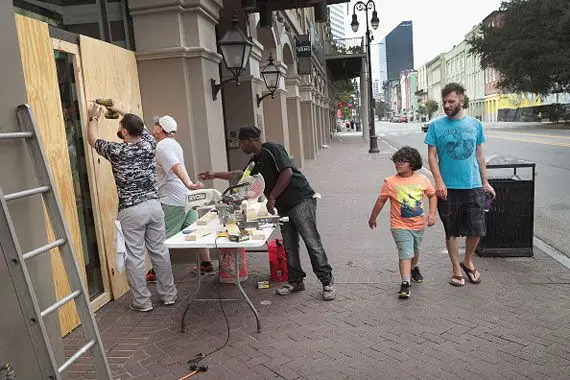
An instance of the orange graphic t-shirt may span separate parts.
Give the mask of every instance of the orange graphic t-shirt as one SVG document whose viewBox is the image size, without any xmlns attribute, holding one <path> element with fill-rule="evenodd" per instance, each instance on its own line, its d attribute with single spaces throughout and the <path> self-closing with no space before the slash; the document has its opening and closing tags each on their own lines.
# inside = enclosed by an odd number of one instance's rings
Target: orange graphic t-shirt
<svg viewBox="0 0 570 380">
<path fill-rule="evenodd" d="M 430 196 L 435 195 L 435 189 L 429 180 L 425 175 L 414 172 L 412 176 L 408 177 L 402 177 L 397 174 L 393 176 L 385 178 L 383 186 L 379 195 L 390 199 L 390 228 L 395 229 L 422 230 L 425 226 L 424 204 L 423 200 L 424 196 Z"/>
</svg>

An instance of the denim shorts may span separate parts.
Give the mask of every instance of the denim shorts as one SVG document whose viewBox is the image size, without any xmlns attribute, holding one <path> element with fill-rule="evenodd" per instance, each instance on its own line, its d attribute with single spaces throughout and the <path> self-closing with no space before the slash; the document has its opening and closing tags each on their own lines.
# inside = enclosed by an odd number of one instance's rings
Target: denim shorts
<svg viewBox="0 0 570 380">
<path fill-rule="evenodd" d="M 400 260 L 405 260 L 413 258 L 417 249 L 418 251 L 424 234 L 424 230 L 391 229 L 392 235 L 397 247 Z"/>
</svg>

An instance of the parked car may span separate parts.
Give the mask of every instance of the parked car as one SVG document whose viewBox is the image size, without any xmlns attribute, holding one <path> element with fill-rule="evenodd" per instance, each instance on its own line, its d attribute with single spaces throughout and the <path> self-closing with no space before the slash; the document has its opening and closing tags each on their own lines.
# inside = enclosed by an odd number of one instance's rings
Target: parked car
<svg viewBox="0 0 570 380">
<path fill-rule="evenodd" d="M 426 133 L 427 133 L 429 125 L 429 122 L 424 122 L 426 123 L 422 123 L 421 128 L 422 131 Z"/>
<path fill-rule="evenodd" d="M 408 121 L 408 117 L 405 115 L 401 115 L 399 118 L 399 122 L 403 123 L 407 123 Z"/>
<path fill-rule="evenodd" d="M 397 123 L 401 122 L 400 121 L 400 117 L 398 115 L 394 115 L 390 118 L 390 122 Z"/>
</svg>

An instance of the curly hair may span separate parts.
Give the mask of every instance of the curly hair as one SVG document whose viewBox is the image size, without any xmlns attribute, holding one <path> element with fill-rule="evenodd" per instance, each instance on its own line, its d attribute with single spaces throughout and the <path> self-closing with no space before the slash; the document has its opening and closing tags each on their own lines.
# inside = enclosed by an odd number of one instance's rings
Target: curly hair
<svg viewBox="0 0 570 380">
<path fill-rule="evenodd" d="M 454 92 L 459 96 L 465 96 L 465 88 L 460 84 L 452 82 L 445 85 L 445 87 L 441 90 L 441 94 L 442 98 L 446 98 L 447 96 L 453 92 Z"/>
<path fill-rule="evenodd" d="M 409 162 L 412 169 L 414 171 L 421 169 L 423 165 L 422 158 L 418 150 L 412 147 L 408 146 L 404 146 L 392 155 L 391 159 L 394 163 L 399 162 Z"/>
</svg>

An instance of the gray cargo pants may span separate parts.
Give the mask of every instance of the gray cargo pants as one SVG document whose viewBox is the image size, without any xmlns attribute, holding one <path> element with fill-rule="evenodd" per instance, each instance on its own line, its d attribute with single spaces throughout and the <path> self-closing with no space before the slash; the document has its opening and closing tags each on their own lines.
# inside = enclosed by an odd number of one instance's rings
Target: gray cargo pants
<svg viewBox="0 0 570 380">
<path fill-rule="evenodd" d="M 145 245 L 147 249 L 157 278 L 157 291 L 162 301 L 171 301 L 177 298 L 177 290 L 174 284 L 171 262 L 169 252 L 164 244 L 165 234 L 164 213 L 158 200 L 149 200 L 123 210 L 119 212 L 118 216 L 125 240 L 126 250 L 126 272 L 132 295 L 134 306 L 145 307 L 151 306 L 151 294 L 147 287 L 146 276 Z"/>
</svg>

